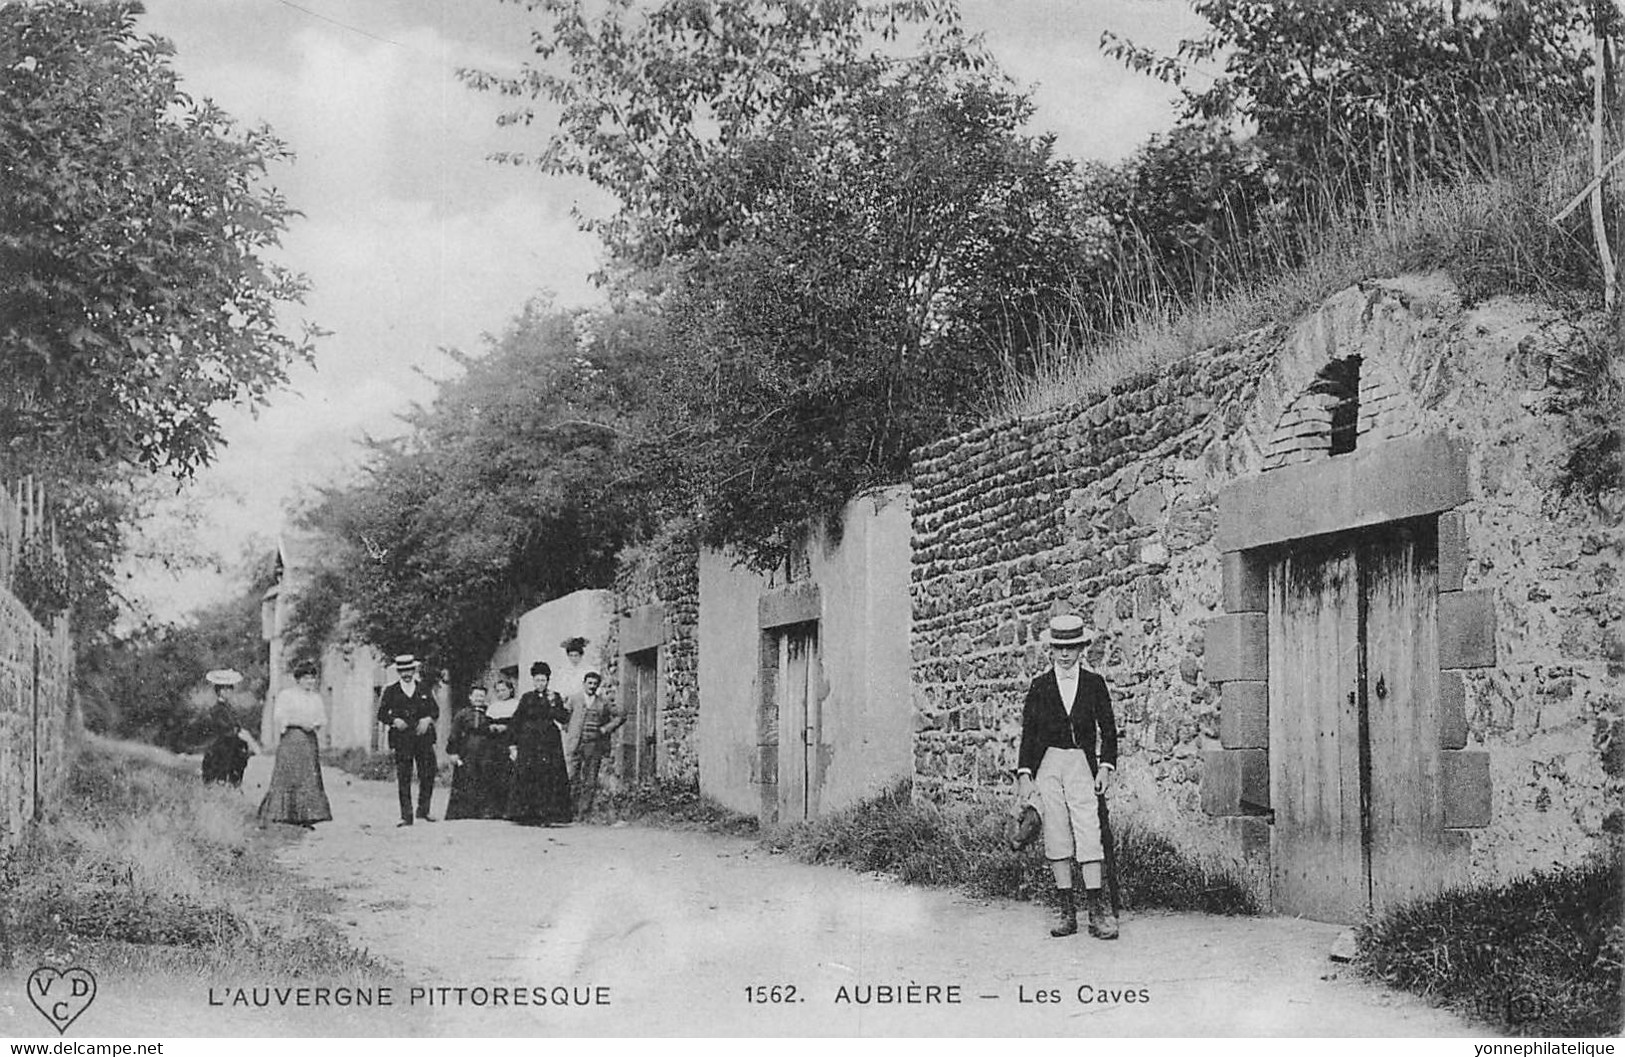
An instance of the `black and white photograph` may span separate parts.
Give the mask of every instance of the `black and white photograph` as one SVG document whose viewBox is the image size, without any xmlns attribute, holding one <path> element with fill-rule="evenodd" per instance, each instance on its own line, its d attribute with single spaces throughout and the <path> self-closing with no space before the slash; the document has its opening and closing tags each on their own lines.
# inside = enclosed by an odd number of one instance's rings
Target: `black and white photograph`
<svg viewBox="0 0 1625 1057">
<path fill-rule="evenodd" d="M 1609 1054 L 1625 1022 L 1625 306 L 1625 0 L 0 0 L 0 1033 L 13 1053 L 141 1055 L 294 1044 L 334 1054 L 379 1040 L 548 1038 L 1365 1040 L 1465 1054 Z"/>
</svg>

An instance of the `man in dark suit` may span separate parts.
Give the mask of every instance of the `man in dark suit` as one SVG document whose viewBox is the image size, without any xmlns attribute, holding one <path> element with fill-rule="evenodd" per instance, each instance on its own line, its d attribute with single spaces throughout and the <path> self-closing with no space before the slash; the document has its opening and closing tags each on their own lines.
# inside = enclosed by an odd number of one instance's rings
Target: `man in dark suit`
<svg viewBox="0 0 1625 1057">
<path fill-rule="evenodd" d="M 431 823 L 430 808 L 437 765 L 435 749 L 435 720 L 438 714 L 438 706 L 429 689 L 420 679 L 420 666 L 414 655 L 404 654 L 394 658 L 398 681 L 384 689 L 376 719 L 388 729 L 389 743 L 395 757 L 401 818 L 398 826 L 413 825 L 412 781 L 414 766 L 417 771 L 419 793 L 416 818 Z"/>
<path fill-rule="evenodd" d="M 1018 805 L 1029 803 L 1036 788 L 1043 825 L 1045 852 L 1054 876 L 1059 919 L 1051 934 L 1058 937 L 1077 932 L 1073 861 L 1088 893 L 1090 935 L 1111 940 L 1119 935 L 1115 913 L 1102 891 L 1103 857 L 1097 798 L 1108 790 L 1117 763 L 1117 730 L 1107 687 L 1100 675 L 1081 667 L 1083 647 L 1096 636 L 1078 616 L 1068 614 L 1052 618 L 1045 640 L 1052 652 L 1053 667 L 1033 680 L 1026 695 L 1017 774 Z"/>
</svg>

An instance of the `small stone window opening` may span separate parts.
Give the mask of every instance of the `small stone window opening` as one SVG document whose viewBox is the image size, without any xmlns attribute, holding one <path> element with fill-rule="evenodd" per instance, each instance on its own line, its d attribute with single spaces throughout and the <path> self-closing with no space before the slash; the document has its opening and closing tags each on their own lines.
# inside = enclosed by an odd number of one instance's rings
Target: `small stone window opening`
<svg viewBox="0 0 1625 1057">
<path fill-rule="evenodd" d="M 1354 451 L 1357 443 L 1359 416 L 1359 380 L 1361 357 L 1353 356 L 1331 362 L 1318 374 L 1309 391 L 1322 399 L 1322 406 L 1330 410 L 1330 455 L 1334 456 Z"/>
</svg>

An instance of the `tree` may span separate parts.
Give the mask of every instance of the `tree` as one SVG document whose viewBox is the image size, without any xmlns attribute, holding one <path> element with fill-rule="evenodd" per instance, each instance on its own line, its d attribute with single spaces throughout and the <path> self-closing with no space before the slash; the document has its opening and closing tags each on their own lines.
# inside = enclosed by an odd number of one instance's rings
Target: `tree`
<svg viewBox="0 0 1625 1057">
<path fill-rule="evenodd" d="M 135 473 L 163 471 L 183 478 L 208 461 L 222 441 L 215 412 L 222 403 L 260 403 L 286 379 L 289 364 L 311 356 L 311 329 L 296 338 L 284 333 L 277 314 L 303 297 L 305 281 L 268 259 L 294 212 L 264 181 L 268 167 L 288 152 L 265 128 L 240 132 L 223 110 L 184 94 L 168 61 L 173 49 L 165 40 L 136 33 L 140 5 L 132 0 L 9 2 L 0 3 L 0 353 L 0 473 L 34 473 L 67 508 L 58 519 L 71 557 L 76 597 L 107 596 L 106 563 Z"/>
<path fill-rule="evenodd" d="M 1074 222 L 1072 169 L 1053 158 L 1049 140 L 1019 134 L 1031 108 L 1024 97 L 981 81 L 950 83 L 929 72 L 874 86 L 836 112 L 802 115 L 740 149 L 739 160 L 754 200 L 748 231 L 718 250 L 688 253 L 665 302 L 673 349 L 661 368 L 663 420 L 682 487 L 672 506 L 695 512 L 704 543 L 730 547 L 756 568 L 776 565 L 813 521 L 832 522 L 848 498 L 866 488 L 906 478 L 912 449 L 979 416 L 1003 372 L 1030 368 L 1042 320 L 1062 317 L 1081 250 Z"/>
<path fill-rule="evenodd" d="M 76 675 L 86 727 L 109 736 L 140 739 L 178 751 L 196 751 L 209 736 L 206 718 L 208 697 L 202 675 L 212 668 L 231 667 L 246 677 L 235 693 L 239 701 L 262 700 L 268 686 L 267 655 L 260 632 L 261 598 L 273 579 L 273 554 L 258 555 L 240 570 L 241 592 L 232 599 L 209 607 L 183 623 L 146 624 L 124 633 L 93 640 L 80 651 Z M 248 729 L 257 729 L 257 719 L 245 710 L 242 717 Z"/>
<path fill-rule="evenodd" d="M 329 566 L 338 583 L 317 578 L 317 591 L 332 601 L 297 613 L 295 637 L 316 638 L 340 598 L 356 607 L 358 634 L 386 653 L 425 653 L 460 683 L 482 668 L 512 614 L 580 588 L 610 586 L 619 547 L 648 530 L 643 494 L 623 472 L 622 448 L 633 428 L 628 407 L 640 399 L 641 383 L 625 350 L 640 324 L 616 312 L 599 319 L 534 303 L 478 356 L 454 354 L 463 374 L 440 384 L 434 403 L 405 416 L 410 432 L 398 441 L 374 442 L 364 481 L 350 488 L 326 492 L 307 517 L 309 525 L 341 541 L 345 549 Z"/>
<path fill-rule="evenodd" d="M 812 519 L 829 518 L 858 490 L 905 476 L 909 450 L 975 415 L 1000 371 L 1027 362 L 1042 321 L 1065 297 L 1075 245 L 1070 167 L 1053 159 L 1049 140 L 1022 134 L 1031 106 L 998 73 L 949 0 L 673 0 L 645 8 L 614 0 L 593 17 L 580 0 L 537 0 L 547 26 L 534 37 L 540 62 L 513 78 L 466 73 L 473 86 L 545 100 L 563 112 L 556 130 L 533 160 L 550 173 L 583 173 L 617 198 L 618 212 L 590 226 L 602 233 L 625 283 L 654 290 L 667 327 L 657 435 L 641 458 L 669 469 L 666 509 L 696 513 L 705 542 L 729 546 L 758 568 L 773 565 Z"/>
<path fill-rule="evenodd" d="M 585 175 L 616 198 L 620 209 L 611 219 L 582 221 L 600 234 L 620 262 L 648 268 L 694 249 L 715 249 L 738 236 L 754 214 L 749 171 L 733 164 L 745 145 L 799 117 L 839 110 L 848 100 L 897 71 L 974 71 L 988 65 L 986 53 L 963 32 L 953 0 L 667 0 L 649 7 L 632 0 L 607 0 L 594 16 L 585 0 L 523 0 L 547 22 L 532 38 L 537 59 L 514 77 L 467 69 L 459 73 L 473 88 L 549 103 L 560 110 L 555 129 L 540 152 L 507 152 L 499 160 L 536 164 L 548 173 Z M 503 124 L 531 125 L 536 113 L 529 104 L 504 115 Z"/>
<path fill-rule="evenodd" d="M 1497 171 L 1501 153 L 1557 125 L 1570 127 L 1588 99 L 1584 40 L 1588 16 L 1584 5 L 1570 0 L 1500 0 L 1472 5 L 1436 0 L 1371 0 L 1353 5 L 1334 0 L 1196 0 L 1192 7 L 1212 26 L 1207 35 L 1181 42 L 1175 57 L 1159 55 L 1107 33 L 1101 44 L 1130 67 L 1181 84 L 1193 63 L 1223 59 L 1222 72 L 1202 91 L 1185 90 L 1184 124 L 1251 128 L 1292 196 L 1360 193 L 1373 181 L 1385 188 Z"/>
</svg>

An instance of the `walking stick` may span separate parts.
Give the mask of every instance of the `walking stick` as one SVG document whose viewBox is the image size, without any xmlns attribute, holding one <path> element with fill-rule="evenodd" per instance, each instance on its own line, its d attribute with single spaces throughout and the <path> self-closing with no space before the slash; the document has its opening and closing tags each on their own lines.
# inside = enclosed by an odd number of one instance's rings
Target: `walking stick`
<svg viewBox="0 0 1625 1057">
<path fill-rule="evenodd" d="M 1109 890 L 1111 902 L 1114 914 L 1121 911 L 1118 873 L 1117 868 L 1114 837 L 1111 829 L 1106 798 L 1100 795 L 1097 799 L 1100 830 L 1104 855 L 1105 882 Z"/>
</svg>

